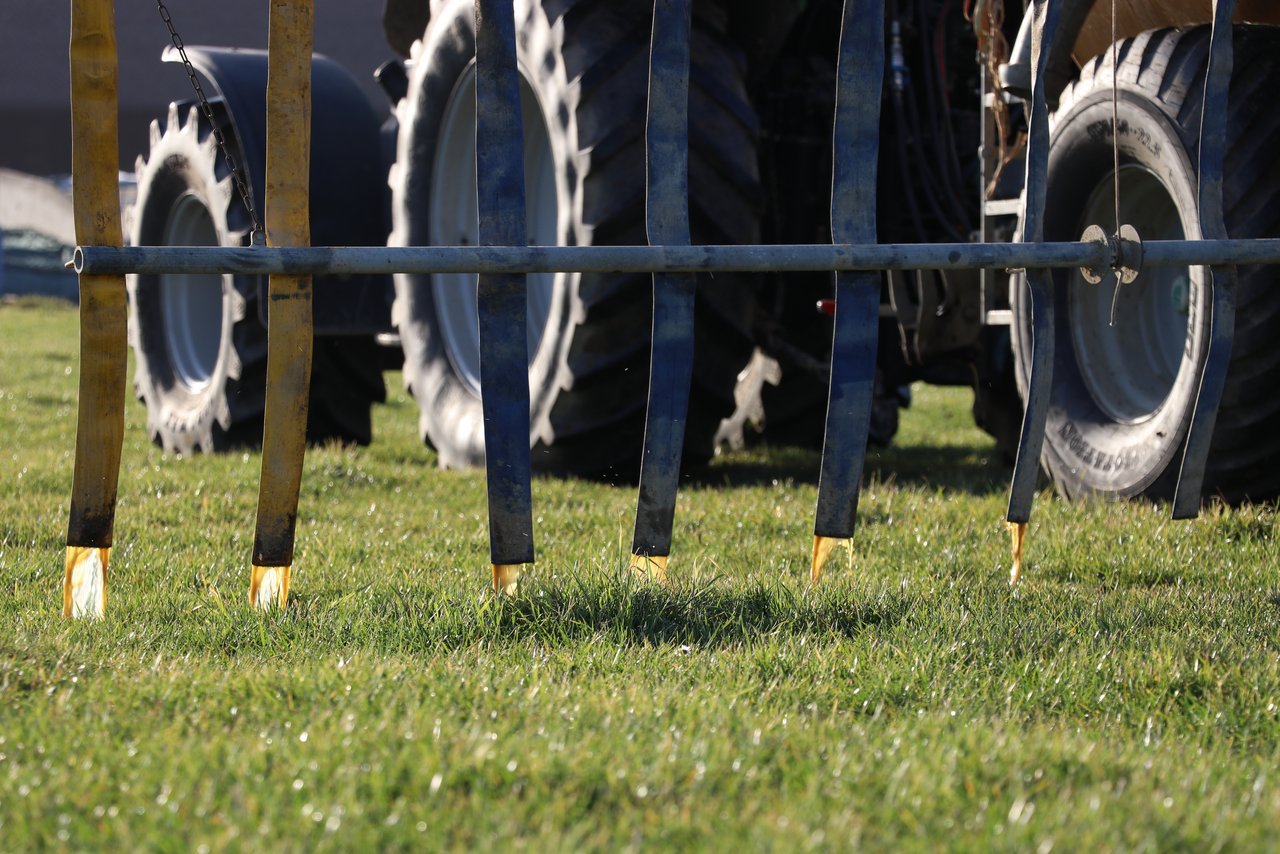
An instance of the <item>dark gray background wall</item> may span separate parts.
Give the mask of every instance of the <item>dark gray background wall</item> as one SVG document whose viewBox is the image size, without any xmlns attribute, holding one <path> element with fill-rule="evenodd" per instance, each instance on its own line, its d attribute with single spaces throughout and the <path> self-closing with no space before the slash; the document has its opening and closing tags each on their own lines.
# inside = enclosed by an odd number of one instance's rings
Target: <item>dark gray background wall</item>
<svg viewBox="0 0 1280 854">
<path fill-rule="evenodd" d="M 64 174 L 70 169 L 70 121 L 68 55 L 70 0 L 0 0 L 0 166 L 36 174 Z M 136 156 L 146 151 L 149 121 L 165 112 L 169 101 L 189 97 L 192 91 L 180 66 L 160 62 L 160 54 L 170 40 L 153 0 L 115 0 L 120 69 L 120 103 L 121 169 L 131 172 Z M 387 112 L 387 101 L 371 78 L 374 69 L 393 54 L 386 45 L 381 26 L 382 0 L 315 0 L 315 49 L 345 65 L 363 85 L 377 110 Z M 267 46 L 267 0 L 168 0 L 167 5 L 185 43 L 262 48 Z"/>
</svg>

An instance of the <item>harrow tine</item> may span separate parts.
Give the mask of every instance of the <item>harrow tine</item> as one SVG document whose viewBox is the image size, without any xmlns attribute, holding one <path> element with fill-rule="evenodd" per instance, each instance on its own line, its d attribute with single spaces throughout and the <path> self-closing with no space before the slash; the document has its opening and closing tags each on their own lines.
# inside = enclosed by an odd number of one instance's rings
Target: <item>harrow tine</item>
<svg viewBox="0 0 1280 854">
<path fill-rule="evenodd" d="M 1032 306 L 1032 357 L 1025 408 L 1006 516 L 1012 538 L 1013 565 L 1010 584 L 1016 584 L 1021 574 L 1022 549 L 1033 500 L 1051 392 L 1054 350 L 1053 280 L 1051 271 L 1043 269 L 1027 269 L 1025 275 Z M 1049 134 L 1044 78 L 1049 52 L 1056 34 L 1061 6 L 1060 0 L 1035 0 L 1032 48 L 1032 99 L 1026 160 L 1025 207 L 1021 240 L 1034 243 L 1042 242 L 1048 160 Z"/>
<path fill-rule="evenodd" d="M 480 359 L 493 586 L 498 592 L 514 592 L 521 564 L 534 562 L 529 434 L 529 395 L 527 381 L 526 278 L 524 274 L 480 274 L 478 284 Z M 476 144 L 480 245 L 485 246 L 526 245 L 523 144 L 513 5 L 503 0 L 476 0 L 477 127 Z"/>
<path fill-rule="evenodd" d="M 1198 389 L 1175 494 L 1172 515 L 1174 519 L 1192 519 L 1199 514 L 1204 476 L 1214 428 L 1230 362 L 1234 336 L 1237 271 L 1234 265 L 1212 266 L 1209 280 L 1212 302 L 1208 350 Z M 1203 239 L 1226 239 L 1222 192 L 1229 89 L 1233 63 L 1232 16 L 1236 0 L 1214 0 L 1214 14 L 1201 120 L 1198 199 L 1201 233 Z"/>
<path fill-rule="evenodd" d="M 127 299 L 124 275 L 84 275 L 80 277 L 80 375 L 76 449 L 67 539 L 63 594 L 64 617 L 102 617 L 105 611 L 107 570 L 112 543 L 124 425 L 127 346 Z M 122 243 L 118 189 L 118 68 L 113 0 L 73 0 L 70 60 L 73 136 L 74 224 L 78 243 L 118 246 Z"/>
<path fill-rule="evenodd" d="M 811 582 L 819 581 L 823 564 L 835 541 L 852 538 L 869 431 L 879 324 L 879 272 L 837 272 L 835 278 L 835 317 L 831 363 L 831 377 L 815 521 Z M 831 234 L 833 243 L 874 243 L 876 239 L 876 193 L 880 110 L 884 57 L 884 0 L 845 0 L 841 27 L 833 140 L 833 181 L 831 203 Z"/>
<path fill-rule="evenodd" d="M 653 273 L 653 305 L 651 371 L 631 564 L 632 570 L 663 582 L 670 550 L 694 352 L 695 275 L 689 273 Z M 647 181 L 646 208 L 647 237 L 651 245 L 689 245 L 688 126 L 688 93 L 691 28 L 691 0 L 655 0 L 651 49 L 646 147 Z"/>
<path fill-rule="evenodd" d="M 268 355 L 262 464 L 249 600 L 258 609 L 282 608 L 287 602 L 293 558 L 298 501 L 304 460 L 313 336 L 311 276 L 273 275 L 269 278 Z M 309 181 L 313 0 L 276 1 L 270 5 L 265 196 L 266 237 L 270 245 L 302 246 L 310 244 Z"/>
</svg>

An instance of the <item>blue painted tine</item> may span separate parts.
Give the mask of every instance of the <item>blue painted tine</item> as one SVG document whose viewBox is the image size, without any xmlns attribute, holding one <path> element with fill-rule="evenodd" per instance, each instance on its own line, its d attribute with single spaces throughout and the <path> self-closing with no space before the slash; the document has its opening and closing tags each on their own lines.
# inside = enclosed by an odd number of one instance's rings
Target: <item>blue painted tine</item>
<svg viewBox="0 0 1280 854">
<path fill-rule="evenodd" d="M 529 434 L 529 401 L 527 381 L 526 278 L 523 274 L 480 274 L 478 289 L 481 385 L 485 440 L 491 559 L 496 568 L 534 561 Z M 517 70 L 513 5 L 509 0 L 476 0 L 477 122 L 476 141 L 480 245 L 485 246 L 522 246 L 526 244 L 523 152 L 519 74 Z"/>
<path fill-rule="evenodd" d="M 670 554 L 677 491 L 694 357 L 695 276 L 691 273 L 653 273 L 653 304 L 651 372 L 632 553 L 636 557 L 665 558 Z M 690 245 L 688 161 L 688 94 L 691 28 L 691 0 L 655 0 L 651 48 L 646 146 L 646 227 L 650 245 Z M 656 561 L 657 573 L 661 577 L 663 561 Z"/>
<path fill-rule="evenodd" d="M 1204 479 L 1213 432 L 1230 362 L 1234 336 L 1237 271 L 1234 265 L 1212 266 L 1209 281 L 1211 292 L 1211 310 L 1209 342 L 1174 498 L 1173 519 L 1192 519 L 1199 514 Z M 1229 91 L 1233 62 L 1232 19 L 1235 0 L 1215 0 L 1213 21 L 1200 127 L 1198 200 L 1202 237 L 1206 239 L 1227 239 L 1222 195 Z"/>
<path fill-rule="evenodd" d="M 835 274 L 835 314 L 829 395 L 814 528 L 815 538 L 846 539 L 852 537 L 869 431 L 879 324 L 880 273 L 867 271 Z M 841 26 L 833 139 L 833 178 L 831 204 L 832 243 L 874 243 L 876 239 L 876 194 L 880 113 L 884 58 L 884 0 L 845 0 Z M 815 553 L 814 578 L 821 567 Z"/>
<path fill-rule="evenodd" d="M 1026 403 L 1006 516 L 1007 522 L 1024 525 L 1029 521 L 1038 471 L 1051 392 L 1054 349 L 1053 283 L 1051 272 L 1043 269 L 1028 269 L 1025 274 L 1032 306 L 1032 356 Z M 1032 243 L 1042 242 L 1047 175 L 1049 139 L 1044 80 L 1050 46 L 1056 35 L 1061 4 L 1060 0 L 1035 0 L 1032 51 L 1032 99 L 1026 167 L 1025 196 L 1022 241 Z"/>
</svg>

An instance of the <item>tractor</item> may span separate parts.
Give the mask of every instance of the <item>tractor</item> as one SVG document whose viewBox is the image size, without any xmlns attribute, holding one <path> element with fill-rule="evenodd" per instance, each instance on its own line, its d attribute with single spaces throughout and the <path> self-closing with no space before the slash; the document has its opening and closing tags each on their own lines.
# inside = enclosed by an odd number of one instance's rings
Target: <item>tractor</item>
<svg viewBox="0 0 1280 854">
<path fill-rule="evenodd" d="M 1145 239 L 1198 238 L 1197 165 L 1212 10 L 1210 0 L 1063 0 L 1057 38 L 1049 45 L 1045 86 L 1051 114 L 1045 240 L 1077 240 L 1088 225 L 1132 224 Z M 876 228 L 881 243 L 1006 242 L 1019 239 L 1033 31 L 1021 3 L 999 0 L 888 0 L 882 22 L 886 61 L 881 112 Z M 689 82 L 689 192 L 694 244 L 829 244 L 834 88 L 841 5 L 837 0 L 696 0 Z M 390 111 L 371 104 L 349 72 L 322 56 L 314 57 L 310 221 L 315 246 L 464 246 L 477 244 L 475 23 L 472 0 L 388 0 L 382 15 L 391 59 L 374 72 L 390 101 Z M 1161 267 L 1128 284 L 1071 270 L 1055 271 L 1054 372 L 1042 465 L 1065 496 L 1171 497 L 1209 347 L 1209 292 L 1202 267 Z M 527 238 L 531 245 L 628 245 L 645 243 L 645 124 L 652 3 L 621 0 L 514 0 L 524 136 Z M 420 412 L 420 434 L 445 467 L 484 463 L 476 292 L 471 274 L 316 276 L 309 440 L 369 443 L 371 406 L 385 399 L 384 368 L 398 365 Z M 686 466 L 708 460 L 720 441 L 822 446 L 831 341 L 832 273 L 722 273 L 697 277 L 694 370 L 683 448 Z M 530 444 L 535 470 L 628 480 L 638 471 L 649 373 L 652 297 L 645 274 L 547 273 L 529 276 L 527 325 Z M 185 454 L 259 442 L 263 432 L 267 311 L 265 275 L 130 275 L 130 334 L 149 433 L 165 450 Z M 888 443 L 915 381 L 972 387 L 975 419 L 1012 459 L 1028 383 L 1031 317 L 1022 270 L 885 271 L 870 440 Z M 134 246 L 248 246 L 253 236 L 248 206 L 263 199 L 267 55 L 240 49 L 188 46 L 184 52 L 213 95 L 207 113 L 194 101 L 170 104 L 137 162 L 138 193 L 126 236 Z M 1280 298 L 1275 267 L 1241 267 L 1234 346 L 1202 491 L 1234 502 L 1280 493 L 1280 407 L 1265 390 L 1280 380 Z M 1280 109 L 1280 11 L 1270 2 L 1239 0 L 1229 121 L 1203 133 L 1226 134 L 1225 222 L 1233 238 L 1280 235 Z"/>
</svg>

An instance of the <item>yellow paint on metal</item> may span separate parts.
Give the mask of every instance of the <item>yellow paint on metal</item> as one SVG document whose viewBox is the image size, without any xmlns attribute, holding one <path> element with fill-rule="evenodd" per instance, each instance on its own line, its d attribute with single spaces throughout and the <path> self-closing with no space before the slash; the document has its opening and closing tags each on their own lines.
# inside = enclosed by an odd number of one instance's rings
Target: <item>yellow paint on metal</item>
<svg viewBox="0 0 1280 854">
<path fill-rule="evenodd" d="M 80 280 L 80 368 L 76 449 L 67 542 L 69 548 L 64 586 L 64 613 L 71 617 L 75 609 L 68 590 L 77 589 L 72 573 L 88 559 L 86 549 L 97 553 L 102 566 L 101 581 L 105 585 L 106 558 L 112 539 L 124 425 L 127 347 L 127 300 L 124 276 L 82 276 Z M 72 0 L 69 55 L 71 84 L 73 205 L 76 240 L 81 245 L 118 246 L 122 243 L 118 183 L 118 77 L 113 0 Z M 105 587 L 95 606 L 99 613 L 105 602 Z"/>
<path fill-rule="evenodd" d="M 251 584 L 248 600 L 250 604 L 259 610 L 283 609 L 287 603 L 291 573 L 291 566 L 267 567 L 252 565 Z"/>
<path fill-rule="evenodd" d="M 63 595 L 63 617 L 78 619 L 86 618 L 94 619 L 103 617 L 105 612 L 107 572 L 111 548 L 67 546 Z"/>
<path fill-rule="evenodd" d="M 288 594 L 288 566 L 292 564 L 295 527 L 304 456 L 313 337 L 311 277 L 307 276 L 270 276 L 268 314 L 268 353 L 262 470 L 259 495 L 254 577 L 259 578 L 259 568 L 271 563 L 284 570 L 284 582 L 279 585 L 281 606 Z M 313 33 L 313 9 L 311 0 L 270 0 L 267 106 L 267 133 L 264 211 L 268 245 L 275 246 L 307 246 L 310 242 L 308 203 L 311 114 L 311 60 Z M 251 599 L 256 601 L 257 583 L 251 584 Z"/>
<path fill-rule="evenodd" d="M 513 596 L 516 592 L 522 564 L 492 564 L 492 585 L 495 592 Z"/>
<path fill-rule="evenodd" d="M 850 569 L 852 569 L 853 555 L 851 540 L 846 538 L 834 538 L 815 535 L 814 539 L 810 581 L 812 585 L 820 582 L 822 570 L 834 549 L 838 547 L 844 548 L 848 554 Z"/>
<path fill-rule="evenodd" d="M 1213 0 L 1124 0 L 1117 5 L 1116 31 L 1118 38 L 1125 39 L 1153 29 L 1174 26 L 1184 27 L 1210 23 L 1213 19 Z M 1074 58 L 1082 64 L 1107 49 L 1111 43 L 1111 3 L 1096 2 L 1084 20 L 1073 49 Z M 1232 19 L 1238 23 L 1280 24 L 1280 5 L 1273 0 L 1238 0 Z"/>
<path fill-rule="evenodd" d="M 650 579 L 664 585 L 667 581 L 667 568 L 670 556 L 660 555 L 651 555 L 633 554 L 630 563 L 630 569 L 633 575 Z"/>
<path fill-rule="evenodd" d="M 1016 586 L 1019 582 L 1022 570 L 1024 544 L 1027 527 L 1027 523 L 1007 522 L 1011 537 L 1011 545 L 1012 565 L 1009 582 L 1011 586 Z"/>
</svg>

